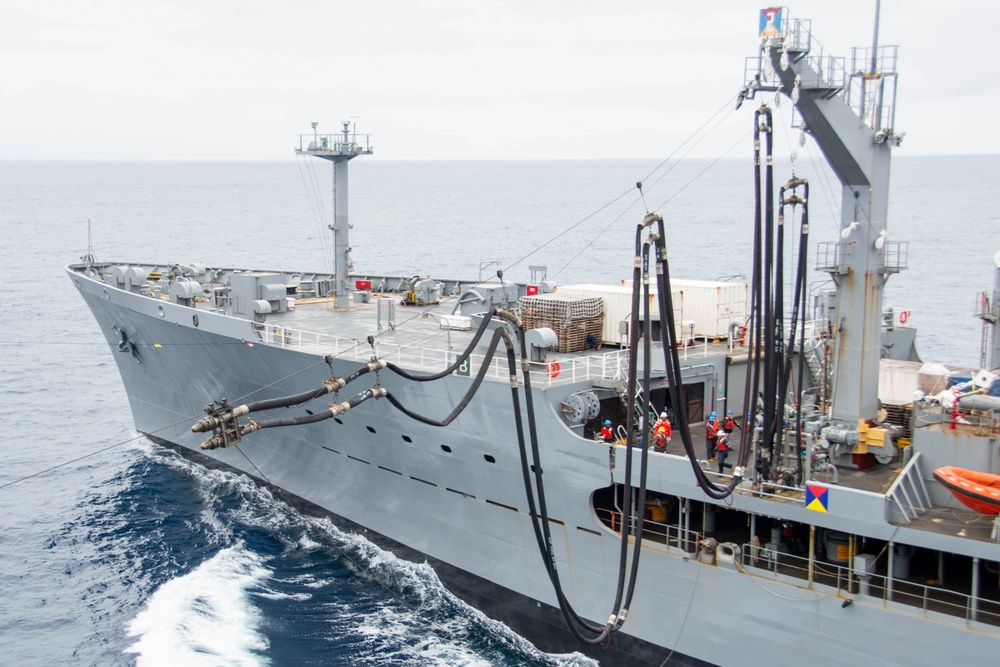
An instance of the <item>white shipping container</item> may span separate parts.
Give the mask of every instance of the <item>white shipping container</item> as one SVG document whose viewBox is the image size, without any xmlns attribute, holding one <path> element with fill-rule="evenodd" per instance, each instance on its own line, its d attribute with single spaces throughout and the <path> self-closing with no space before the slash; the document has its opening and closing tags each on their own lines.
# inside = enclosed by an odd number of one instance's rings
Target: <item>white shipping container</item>
<svg viewBox="0 0 1000 667">
<path fill-rule="evenodd" d="M 556 294 L 571 297 L 600 297 L 603 303 L 604 313 L 602 336 L 602 343 L 608 345 L 620 345 L 628 343 L 628 335 L 623 333 L 621 322 L 630 322 L 632 290 L 630 286 L 587 284 L 557 286 Z M 683 335 L 680 329 L 683 297 L 679 292 L 674 291 L 674 314 L 678 340 Z M 652 321 L 659 321 L 659 310 L 655 286 L 650 287 L 650 316 Z M 640 305 L 640 318 L 643 310 Z"/>
<path fill-rule="evenodd" d="M 678 292 L 681 296 L 683 319 L 694 324 L 693 336 L 711 338 L 724 338 L 728 336 L 730 322 L 736 321 L 744 325 L 747 315 L 748 284 L 744 283 L 672 279 L 671 284 L 676 310 L 678 301 Z M 631 290 L 631 279 L 623 282 L 626 289 Z M 686 329 L 684 334 L 691 335 L 690 329 Z"/>
<path fill-rule="evenodd" d="M 748 286 L 744 283 L 721 282 L 692 280 L 671 280 L 671 290 L 678 290 L 684 295 L 684 319 L 695 321 L 694 335 L 712 338 L 728 338 L 730 322 L 735 321 L 742 325 L 747 317 Z"/>
</svg>

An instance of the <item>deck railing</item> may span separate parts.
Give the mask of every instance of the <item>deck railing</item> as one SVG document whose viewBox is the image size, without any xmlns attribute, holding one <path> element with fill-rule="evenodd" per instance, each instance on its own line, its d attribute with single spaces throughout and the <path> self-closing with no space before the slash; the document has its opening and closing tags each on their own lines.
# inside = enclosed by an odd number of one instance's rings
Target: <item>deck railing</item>
<svg viewBox="0 0 1000 667">
<path fill-rule="evenodd" d="M 789 577 L 807 581 L 810 589 L 817 585 L 831 588 L 834 592 L 847 596 L 862 595 L 882 600 L 886 604 L 895 603 L 917 608 L 925 614 L 934 613 L 1000 626 L 1000 604 L 995 600 L 981 597 L 962 592 L 890 577 L 886 575 L 859 572 L 848 566 L 808 558 L 745 543 L 741 548 L 739 561 L 744 572 L 756 576 L 766 576 L 778 579 Z"/>
<path fill-rule="evenodd" d="M 971 411 L 945 407 L 943 405 L 924 402 L 914 404 L 913 417 L 914 428 L 924 428 L 934 426 L 955 430 L 981 437 L 997 437 L 1000 433 L 1000 418 L 995 411 Z"/>
<path fill-rule="evenodd" d="M 780 581 L 823 594 L 838 595 L 850 599 L 858 595 L 881 600 L 888 607 L 895 605 L 918 609 L 925 615 L 934 614 L 946 616 L 1000 626 L 1000 604 L 997 600 L 881 574 L 860 572 L 845 564 L 838 564 L 749 543 L 736 546 L 735 564 L 737 570 L 747 575 Z M 686 530 L 677 523 L 675 509 L 672 523 L 669 508 L 667 521 L 644 520 L 644 540 L 678 548 L 687 554 L 695 554 L 704 535 L 694 530 Z M 617 509 L 595 508 L 596 515 L 603 525 L 620 534 L 623 514 Z M 887 557 L 883 552 L 874 560 Z M 636 528 L 637 521 L 632 522 L 632 531 Z M 798 545 L 803 552 L 807 545 Z M 794 546 L 782 544 L 787 549 Z"/>
<path fill-rule="evenodd" d="M 552 355 L 547 362 L 531 364 L 531 377 L 533 385 L 554 386 L 586 380 L 602 379 L 616 381 L 627 377 L 627 350 L 616 350 L 607 353 L 562 358 Z M 265 344 L 361 362 L 369 361 L 374 351 L 367 341 L 311 332 L 264 323 L 256 326 L 260 341 Z M 408 369 L 438 372 L 455 363 L 461 352 L 413 345 L 375 342 L 375 355 Z M 506 357 L 498 353 L 489 361 L 486 380 L 508 382 L 509 378 Z M 465 376 L 475 377 L 486 362 L 485 355 L 473 353 L 455 374 Z"/>
</svg>

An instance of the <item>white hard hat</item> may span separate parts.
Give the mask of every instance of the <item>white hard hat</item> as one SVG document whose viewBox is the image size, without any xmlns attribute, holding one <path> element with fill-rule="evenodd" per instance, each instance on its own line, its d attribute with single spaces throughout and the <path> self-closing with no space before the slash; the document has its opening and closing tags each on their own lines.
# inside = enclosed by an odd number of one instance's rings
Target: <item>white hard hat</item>
<svg viewBox="0 0 1000 667">
<path fill-rule="evenodd" d="M 662 412 L 660 415 L 660 418 L 663 419 L 667 419 L 667 414 L 666 412 Z"/>
</svg>

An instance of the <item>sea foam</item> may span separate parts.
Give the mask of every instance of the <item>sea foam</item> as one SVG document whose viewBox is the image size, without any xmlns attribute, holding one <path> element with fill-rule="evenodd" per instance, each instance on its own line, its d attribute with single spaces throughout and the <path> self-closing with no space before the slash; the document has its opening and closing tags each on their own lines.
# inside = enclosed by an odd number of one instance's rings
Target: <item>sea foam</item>
<svg viewBox="0 0 1000 667">
<path fill-rule="evenodd" d="M 270 663 L 264 653 L 268 647 L 267 639 L 259 632 L 260 614 L 251 601 L 250 592 L 271 575 L 271 571 L 264 567 L 259 556 L 244 549 L 242 543 L 223 549 L 189 573 L 167 582 L 154 592 L 143 609 L 129 625 L 129 635 L 138 638 L 127 650 L 137 655 L 137 665 L 257 665 Z"/>
</svg>

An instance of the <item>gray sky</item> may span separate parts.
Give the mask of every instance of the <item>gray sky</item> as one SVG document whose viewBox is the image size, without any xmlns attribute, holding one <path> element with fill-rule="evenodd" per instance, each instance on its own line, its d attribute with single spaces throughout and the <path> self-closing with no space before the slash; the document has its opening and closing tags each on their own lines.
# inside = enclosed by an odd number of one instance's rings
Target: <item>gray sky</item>
<svg viewBox="0 0 1000 667">
<path fill-rule="evenodd" d="M 394 159 L 664 158 L 742 87 L 744 57 L 756 53 L 758 10 L 768 4 L 744 0 L 670 1 L 375 0 L 343 1 L 254 0 L 102 1 L 0 0 L 0 49 L 5 67 L 0 80 L 0 159 L 288 159 L 297 134 L 311 132 L 309 121 L 320 121 L 320 131 L 335 132 L 342 118 L 357 117 L 358 131 L 371 133 L 377 156 Z M 994 71 L 1000 4 L 994 0 L 882 0 L 881 43 L 901 45 L 897 130 L 907 132 L 902 154 L 1000 153 L 1000 135 L 994 125 L 1000 90 Z M 813 33 L 829 54 L 849 56 L 849 47 L 871 45 L 874 0 L 805 0 L 789 6 L 793 16 L 813 19 Z M 736 141 L 751 124 L 746 106 L 740 114 L 729 113 L 718 131 L 695 149 L 691 156 L 716 157 Z"/>
</svg>

